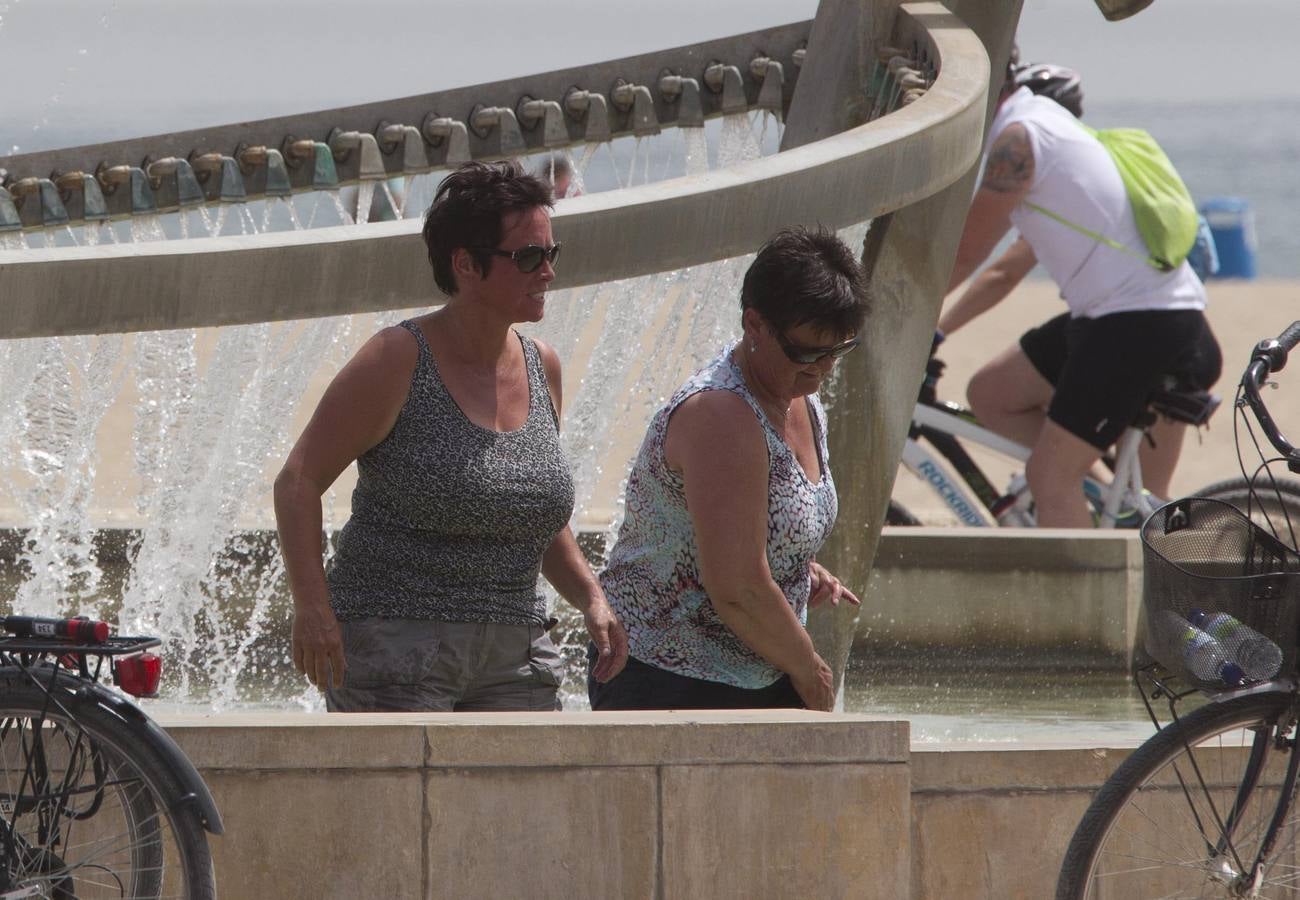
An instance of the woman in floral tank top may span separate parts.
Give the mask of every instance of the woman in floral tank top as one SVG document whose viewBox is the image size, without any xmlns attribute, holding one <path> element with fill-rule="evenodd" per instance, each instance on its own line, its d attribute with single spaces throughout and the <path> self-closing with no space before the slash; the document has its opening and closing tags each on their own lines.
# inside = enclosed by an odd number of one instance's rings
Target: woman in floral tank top
<svg viewBox="0 0 1300 900">
<path fill-rule="evenodd" d="M 804 629 L 808 605 L 859 601 L 856 596 L 814 560 L 835 521 L 837 501 L 827 453 L 826 418 L 816 393 L 839 357 L 856 348 L 867 311 L 865 279 L 851 251 L 831 233 L 798 229 L 780 232 L 760 250 L 744 279 L 741 298 L 743 337 L 689 379 L 654 416 L 635 462 L 626 492 L 626 515 L 601 582 L 610 604 L 628 632 L 630 658 L 622 674 L 605 682 L 589 678 L 589 695 L 594 709 L 804 707 L 829 711 L 833 702 L 831 672 Z"/>
</svg>

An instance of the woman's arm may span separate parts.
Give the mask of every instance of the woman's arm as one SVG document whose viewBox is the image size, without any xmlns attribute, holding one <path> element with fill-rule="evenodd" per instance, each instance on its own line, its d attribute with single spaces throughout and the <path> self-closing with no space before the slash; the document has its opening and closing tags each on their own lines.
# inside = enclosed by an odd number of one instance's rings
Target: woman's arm
<svg viewBox="0 0 1300 900">
<path fill-rule="evenodd" d="M 741 397 L 726 391 L 708 391 L 690 397 L 674 412 L 665 437 L 665 456 L 670 466 L 681 473 L 694 529 L 701 580 L 719 618 L 739 639 L 775 667 L 789 675 L 798 693 L 810 709 L 830 710 L 834 701 L 831 670 L 816 652 L 811 639 L 773 578 L 767 563 L 769 456 L 764 433 L 749 405 Z"/>
<path fill-rule="evenodd" d="M 628 653 L 628 639 L 623 627 L 610 607 L 602 589 L 580 549 L 572 530 L 566 526 L 556 536 L 542 557 L 542 573 L 559 594 L 583 615 L 585 626 L 600 655 L 592 673 L 599 682 L 606 682 L 618 675 L 626 664 Z"/>
<path fill-rule="evenodd" d="M 339 626 L 330 605 L 322 558 L 322 495 L 350 463 L 385 437 L 391 429 L 405 400 L 419 351 L 411 334 L 394 326 L 372 337 L 334 378 L 276 478 L 274 486 L 274 504 L 281 549 L 294 602 L 292 641 L 294 666 L 319 688 L 340 684 L 345 667 Z"/>
<path fill-rule="evenodd" d="M 944 335 L 950 335 L 970 321 L 981 315 L 1006 298 L 1033 268 L 1037 261 L 1032 248 L 1022 236 L 1016 240 L 1001 256 L 980 272 L 952 306 L 941 315 L 937 328 Z"/>
<path fill-rule="evenodd" d="M 542 574 L 561 596 L 583 614 L 585 626 L 600 655 L 592 673 L 598 681 L 605 682 L 619 674 L 625 666 L 628 654 L 628 643 L 626 633 L 610 606 L 598 581 L 582 553 L 571 529 L 566 526 L 556 536 L 542 557 Z M 552 401 L 558 420 L 562 410 L 562 371 L 558 356 L 552 348 L 540 341 L 535 341 L 547 376 Z"/>
</svg>

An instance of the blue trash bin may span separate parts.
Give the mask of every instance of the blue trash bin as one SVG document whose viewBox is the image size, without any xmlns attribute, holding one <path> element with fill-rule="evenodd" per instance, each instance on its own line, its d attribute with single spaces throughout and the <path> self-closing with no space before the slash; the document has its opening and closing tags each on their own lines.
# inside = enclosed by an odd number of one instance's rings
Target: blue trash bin
<svg viewBox="0 0 1300 900">
<path fill-rule="evenodd" d="M 1209 199 L 1203 203 L 1200 209 L 1210 227 L 1219 261 L 1219 269 L 1214 278 L 1233 278 L 1252 279 L 1256 277 L 1256 240 L 1253 213 L 1248 202 L 1244 198 L 1227 197 Z"/>
</svg>

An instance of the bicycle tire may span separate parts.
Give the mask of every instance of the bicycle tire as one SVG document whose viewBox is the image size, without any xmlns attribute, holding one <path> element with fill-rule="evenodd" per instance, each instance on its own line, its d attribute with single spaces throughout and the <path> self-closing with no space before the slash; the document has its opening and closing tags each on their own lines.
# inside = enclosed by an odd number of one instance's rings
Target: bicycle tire
<svg viewBox="0 0 1300 900">
<path fill-rule="evenodd" d="M 1243 477 L 1214 483 L 1197 491 L 1193 496 L 1220 500 L 1232 504 L 1245 515 L 1249 507 L 1252 520 L 1261 527 L 1276 533 L 1280 539 L 1292 546 L 1296 544 L 1288 527 L 1288 517 L 1295 536 L 1300 536 L 1300 482 L 1285 478 L 1276 478 L 1276 492 L 1268 478 L 1262 478 L 1256 483 L 1255 496 L 1252 503 L 1250 483 Z"/>
<path fill-rule="evenodd" d="M 914 527 L 922 525 L 921 521 L 901 504 L 891 498 L 886 513 L 885 524 L 892 526 L 905 526 Z"/>
<path fill-rule="evenodd" d="M 0 885 L 9 872 L 11 889 L 34 886 L 45 896 L 60 898 L 136 897 L 211 900 L 216 894 L 211 855 L 199 812 L 169 771 L 162 757 L 148 742 L 96 703 L 92 692 L 73 692 L 67 687 L 84 687 L 84 681 L 63 678 L 54 689 L 55 703 L 23 676 L 0 678 Z M 39 758 L 49 774 L 45 786 L 32 783 Z"/>
<path fill-rule="evenodd" d="M 1230 893 L 1227 882 L 1238 867 L 1251 865 L 1278 800 L 1290 750 L 1276 747 L 1267 733 L 1280 721 L 1288 726 L 1295 699 L 1290 692 L 1267 692 L 1204 705 L 1156 733 L 1124 761 L 1101 788 L 1079 824 L 1068 847 L 1058 881 L 1056 900 L 1097 900 L 1108 897 L 1162 897 L 1247 896 Z M 1299 821 L 1292 807 L 1264 868 L 1260 897 L 1295 897 L 1300 890 L 1293 864 L 1272 864 L 1296 851 Z M 1208 842 L 1220 840 L 1240 785 L 1248 783 L 1254 773 L 1259 779 L 1237 819 L 1228 851 L 1216 855 Z M 1252 766 L 1253 753 L 1246 748 L 1262 748 L 1266 753 Z"/>
</svg>

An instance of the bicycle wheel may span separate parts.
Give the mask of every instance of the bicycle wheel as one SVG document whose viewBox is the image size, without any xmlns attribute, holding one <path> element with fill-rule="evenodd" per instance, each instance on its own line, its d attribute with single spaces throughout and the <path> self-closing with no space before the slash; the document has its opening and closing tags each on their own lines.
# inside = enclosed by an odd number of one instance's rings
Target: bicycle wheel
<svg viewBox="0 0 1300 900">
<path fill-rule="evenodd" d="M 1253 521 L 1265 529 L 1276 532 L 1277 536 L 1290 545 L 1295 545 L 1287 519 L 1296 536 L 1300 536 L 1300 482 L 1284 478 L 1276 478 L 1277 491 L 1265 477 L 1256 483 L 1255 495 L 1252 501 L 1250 483 L 1244 477 L 1215 483 L 1196 492 L 1194 496 L 1220 500 L 1231 504 L 1246 514 L 1248 507 Z"/>
<path fill-rule="evenodd" d="M 1158 732 L 1131 755 L 1101 788 L 1076 830 L 1063 861 L 1056 900 L 1155 897 L 1294 897 L 1300 894 L 1300 869 L 1296 864 L 1297 815 L 1290 808 L 1263 869 L 1258 895 L 1233 882 L 1252 867 L 1282 792 L 1291 746 L 1274 743 L 1279 722 L 1287 731 L 1294 698 L 1289 692 L 1271 692 L 1205 705 Z"/>
<path fill-rule="evenodd" d="M 62 687 L 54 688 L 55 703 L 41 690 L 22 678 L 0 679 L 0 893 L 26 888 L 36 891 L 31 896 L 58 898 L 186 898 L 206 900 L 215 896 L 211 856 L 199 815 L 156 751 L 88 696 L 78 697 Z"/>
<path fill-rule="evenodd" d="M 891 499 L 887 508 L 885 524 L 893 526 L 920 526 L 922 522 L 901 504 Z"/>
</svg>

